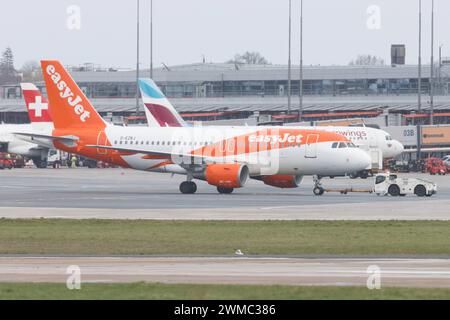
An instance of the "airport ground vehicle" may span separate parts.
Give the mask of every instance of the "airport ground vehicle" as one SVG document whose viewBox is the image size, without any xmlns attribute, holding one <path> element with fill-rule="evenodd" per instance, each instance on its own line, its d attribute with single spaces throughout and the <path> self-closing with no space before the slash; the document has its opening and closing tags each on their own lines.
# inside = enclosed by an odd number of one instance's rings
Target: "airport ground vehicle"
<svg viewBox="0 0 450 320">
<path fill-rule="evenodd" d="M 443 158 L 444 163 L 447 168 L 447 172 L 450 173 L 450 155 L 448 155 Z"/>
<path fill-rule="evenodd" d="M 375 183 L 374 192 L 378 195 L 404 196 L 407 194 L 414 194 L 420 197 L 427 196 L 431 196 L 437 192 L 437 187 L 435 183 L 426 180 L 415 178 L 400 178 L 395 174 L 384 173 L 376 175 L 375 179 Z"/>
<path fill-rule="evenodd" d="M 443 161 L 447 164 L 450 165 L 450 155 L 447 155 L 443 157 Z"/>
<path fill-rule="evenodd" d="M 442 159 L 438 158 L 428 158 L 424 160 L 423 169 L 423 173 L 427 172 L 431 174 L 432 175 L 437 175 L 435 174 L 443 175 L 447 174 L 447 167 Z"/>
<path fill-rule="evenodd" d="M 390 160 L 388 166 L 389 170 L 393 171 L 394 172 L 399 172 L 408 173 L 411 171 L 413 171 L 413 164 L 406 160 Z"/>
<path fill-rule="evenodd" d="M 1 153 L 0 156 L 0 169 L 12 169 L 14 166 L 13 160 L 10 158 L 9 154 L 3 153 Z"/>
<path fill-rule="evenodd" d="M 41 61 L 54 127 L 51 134 L 15 132 L 15 135 L 27 141 L 41 141 L 51 144 L 63 151 L 137 170 L 150 171 L 185 175 L 187 180 L 180 184 L 180 192 L 188 194 L 196 193 L 197 187 L 193 179 L 205 180 L 209 184 L 216 187 L 219 193 L 231 193 L 234 188 L 242 188 L 250 177 L 261 177 L 265 184 L 277 187 L 297 187 L 298 176 L 317 174 L 321 176 L 340 175 L 365 169 L 370 165 L 370 159 L 366 152 L 357 148 L 345 137 L 339 134 L 313 129 L 286 128 L 280 127 L 201 127 L 125 127 L 108 124 L 101 117 L 61 64 L 57 61 Z M 156 85 L 149 84 L 141 88 L 143 94 L 155 105 L 160 106 L 165 101 L 165 97 Z M 280 176 L 289 176 L 289 184 L 276 178 Z"/>
</svg>

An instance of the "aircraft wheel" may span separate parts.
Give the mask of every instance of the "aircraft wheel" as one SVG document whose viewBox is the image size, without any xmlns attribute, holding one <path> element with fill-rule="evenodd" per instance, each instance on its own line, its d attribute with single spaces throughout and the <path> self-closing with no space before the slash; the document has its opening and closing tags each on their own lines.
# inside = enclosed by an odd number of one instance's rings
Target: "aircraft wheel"
<svg viewBox="0 0 450 320">
<path fill-rule="evenodd" d="M 321 187 L 315 187 L 313 190 L 314 195 L 319 196 L 323 195 L 324 191 L 325 190 Z"/>
<path fill-rule="evenodd" d="M 426 190 L 425 186 L 421 185 L 417 185 L 414 190 L 414 194 L 415 194 L 420 197 L 424 197 L 426 194 Z"/>
<path fill-rule="evenodd" d="M 395 185 L 391 185 L 388 189 L 388 191 L 389 195 L 394 196 L 399 196 L 400 194 L 400 190 L 399 186 L 394 184 Z"/>
<path fill-rule="evenodd" d="M 217 191 L 222 194 L 231 194 L 234 190 L 233 188 L 219 187 L 217 187 Z"/>
<path fill-rule="evenodd" d="M 185 181 L 181 183 L 179 188 L 181 193 L 186 194 L 194 194 L 197 190 L 197 186 L 194 182 L 190 181 Z"/>
</svg>

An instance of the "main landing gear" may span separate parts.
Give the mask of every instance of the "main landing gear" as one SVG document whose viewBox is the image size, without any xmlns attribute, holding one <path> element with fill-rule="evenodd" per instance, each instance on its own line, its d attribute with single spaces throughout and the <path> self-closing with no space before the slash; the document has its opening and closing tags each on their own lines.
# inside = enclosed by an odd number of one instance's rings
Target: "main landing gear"
<svg viewBox="0 0 450 320">
<path fill-rule="evenodd" d="M 319 196 L 323 195 L 325 191 L 321 183 L 321 177 L 316 175 L 314 175 L 313 178 L 314 186 L 313 191 L 314 195 Z"/>
<path fill-rule="evenodd" d="M 217 187 L 217 191 L 222 194 L 231 194 L 234 190 L 233 188 L 219 187 L 221 186 Z"/>
<path fill-rule="evenodd" d="M 181 183 L 179 188 L 181 193 L 186 194 L 194 194 L 197 190 L 197 185 L 192 181 L 185 181 Z"/>
</svg>

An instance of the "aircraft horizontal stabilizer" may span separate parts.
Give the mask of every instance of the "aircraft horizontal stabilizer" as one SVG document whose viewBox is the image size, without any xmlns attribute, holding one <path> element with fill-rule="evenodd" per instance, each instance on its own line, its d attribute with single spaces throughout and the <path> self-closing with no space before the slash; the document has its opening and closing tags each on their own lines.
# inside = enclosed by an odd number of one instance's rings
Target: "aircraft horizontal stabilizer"
<svg viewBox="0 0 450 320">
<path fill-rule="evenodd" d="M 37 141 L 35 140 L 46 141 L 51 141 L 49 142 L 57 141 L 66 145 L 70 147 L 76 146 L 76 142 L 80 139 L 78 137 L 72 136 L 56 136 L 40 134 L 30 133 L 25 133 L 15 132 L 14 135 L 21 139 L 25 141 L 32 142 L 32 143 Z"/>
</svg>

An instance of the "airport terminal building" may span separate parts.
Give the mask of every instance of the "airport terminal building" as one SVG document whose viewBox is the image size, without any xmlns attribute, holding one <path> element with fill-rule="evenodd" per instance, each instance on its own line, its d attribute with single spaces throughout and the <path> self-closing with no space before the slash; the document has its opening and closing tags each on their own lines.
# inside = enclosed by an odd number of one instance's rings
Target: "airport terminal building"
<svg viewBox="0 0 450 320">
<path fill-rule="evenodd" d="M 202 120 L 240 118 L 245 118 L 256 112 L 272 115 L 281 119 L 294 121 L 295 115 L 282 116 L 289 112 L 287 101 L 287 66 L 279 65 L 242 65 L 214 63 L 194 64 L 154 69 L 154 79 L 173 104 L 189 120 Z M 393 66 L 315 66 L 305 67 L 303 84 L 304 96 L 303 112 L 306 120 L 335 118 L 334 113 L 341 117 L 372 117 L 384 112 L 406 115 L 412 114 L 418 119 L 426 118 L 429 108 L 430 70 L 429 66 L 424 66 L 422 71 L 423 115 L 414 114 L 417 109 L 418 67 L 413 65 Z M 98 69 L 87 66 L 72 69 L 73 77 L 102 114 L 111 113 L 118 116 L 128 116 L 136 113 L 136 76 L 135 71 L 118 71 L 111 69 Z M 9 122 L 21 122 L 27 119 L 23 116 L 25 109 L 19 85 L 7 85 L 0 88 L 0 121 Z M 435 120 L 448 116 L 440 113 L 450 112 L 450 65 L 444 65 L 436 69 L 435 91 L 436 95 L 435 111 L 441 115 Z M 292 68 L 291 92 L 292 96 L 291 113 L 298 113 L 299 105 L 299 66 Z M 149 70 L 142 70 L 140 77 L 149 77 Z M 45 91 L 44 83 L 37 83 L 38 87 Z"/>
<path fill-rule="evenodd" d="M 237 119 L 252 119 L 254 123 L 244 120 L 250 124 L 294 122 L 299 122 L 299 87 L 300 71 L 298 66 L 292 67 L 291 98 L 291 106 L 289 110 L 287 95 L 288 90 L 287 65 L 241 65 L 218 63 L 200 63 L 195 64 L 158 68 L 154 70 L 154 80 L 184 118 L 189 121 L 221 121 L 235 124 Z M 303 110 L 301 120 L 308 123 L 339 120 L 338 124 L 349 124 L 345 120 L 364 119 L 381 127 L 397 127 L 398 134 L 392 133 L 400 140 L 412 145 L 418 138 L 401 137 L 402 132 L 411 134 L 412 124 L 420 123 L 426 125 L 430 118 L 430 67 L 425 65 L 422 70 L 422 112 L 418 113 L 418 69 L 416 65 L 399 65 L 395 66 L 305 66 L 303 74 Z M 126 71 L 96 68 L 89 64 L 82 67 L 70 68 L 73 77 L 101 114 L 117 122 L 136 118 L 136 74 L 134 70 Z M 450 63 L 445 63 L 435 69 L 434 92 L 434 124 L 450 124 Z M 0 86 L 0 121 L 6 123 L 22 123 L 29 122 L 19 84 Z M 444 144 L 450 147 L 450 133 L 445 133 L 438 145 Z M 149 70 L 142 70 L 140 76 L 149 78 Z M 36 84 L 45 94 L 45 84 L 41 82 Z"/>
</svg>

